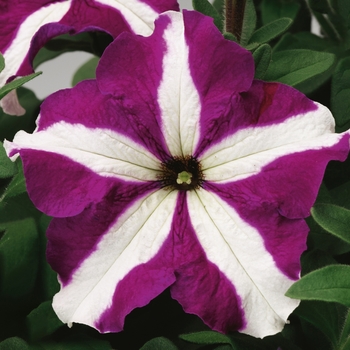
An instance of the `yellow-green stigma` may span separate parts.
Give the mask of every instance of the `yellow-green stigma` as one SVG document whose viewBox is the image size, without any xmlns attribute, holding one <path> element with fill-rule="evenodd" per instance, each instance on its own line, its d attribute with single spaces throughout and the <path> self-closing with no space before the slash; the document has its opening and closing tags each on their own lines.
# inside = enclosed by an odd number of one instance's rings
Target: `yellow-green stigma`
<svg viewBox="0 0 350 350">
<path fill-rule="evenodd" d="M 165 188 L 186 191 L 201 188 L 203 181 L 203 174 L 201 170 L 201 166 L 197 159 L 191 156 L 187 156 L 183 157 L 172 157 L 166 161 L 161 164 L 161 173 L 158 177 L 159 181 L 164 189 Z"/>
<path fill-rule="evenodd" d="M 178 184 L 182 184 L 185 183 L 189 185 L 190 183 L 191 185 L 191 182 L 192 174 L 185 171 L 182 171 L 182 172 L 178 174 L 178 176 L 177 180 L 176 180 Z"/>
</svg>

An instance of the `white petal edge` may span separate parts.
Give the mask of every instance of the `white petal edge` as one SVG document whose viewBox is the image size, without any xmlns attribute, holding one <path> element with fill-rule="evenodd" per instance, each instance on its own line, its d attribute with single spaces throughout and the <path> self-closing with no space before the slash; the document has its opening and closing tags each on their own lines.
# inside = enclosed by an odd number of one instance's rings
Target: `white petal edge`
<svg viewBox="0 0 350 350">
<path fill-rule="evenodd" d="M 37 150 L 59 154 L 87 167 L 94 172 L 101 176 L 118 178 L 131 181 L 155 181 L 159 172 L 160 161 L 146 149 L 129 138 L 112 130 L 99 128 L 91 129 L 79 124 L 71 124 L 64 122 L 59 122 L 42 131 L 33 134 L 29 134 L 23 131 L 19 131 L 12 142 L 5 140 L 4 145 L 8 155 L 14 150 L 28 149 Z M 16 155 L 10 158 L 15 159 Z"/>
<path fill-rule="evenodd" d="M 232 283 L 241 299 L 247 325 L 241 332 L 258 337 L 272 335 L 282 330 L 290 313 L 298 306 L 299 301 L 285 297 L 285 293 L 294 281 L 285 276 L 276 266 L 270 254 L 266 251 L 262 237 L 255 229 L 242 220 L 236 212 L 216 195 L 207 191 L 201 190 L 188 192 L 187 200 L 191 222 L 197 235 L 198 239 L 206 254 L 208 259 L 217 266 Z"/>
<path fill-rule="evenodd" d="M 154 20 L 158 17 L 158 13 L 145 3 L 143 1 L 131 0 L 94 0 L 97 2 L 114 8 L 118 10 L 122 15 L 133 31 L 137 34 L 148 36 L 152 34 L 154 27 Z"/>
<path fill-rule="evenodd" d="M 194 83 L 190 72 L 189 61 L 189 49 L 184 36 L 184 25 L 182 13 L 172 12 L 168 12 L 167 15 L 171 20 L 164 32 L 163 36 L 167 49 L 163 59 L 163 73 L 161 82 L 158 91 L 158 102 L 161 111 L 162 129 L 169 151 L 174 156 L 183 156 L 192 155 L 196 147 L 199 137 L 199 121 L 201 109 L 200 97 Z"/>
<path fill-rule="evenodd" d="M 61 321 L 69 324 L 73 322 L 82 323 L 93 326 L 107 308 L 111 305 L 116 286 L 133 268 L 150 260 L 155 256 L 168 236 L 170 232 L 177 199 L 177 191 L 171 191 L 159 190 L 139 200 L 123 214 L 102 238 L 94 252 L 85 260 L 74 274 L 72 281 L 53 297 L 53 307 Z"/>
<path fill-rule="evenodd" d="M 280 157 L 309 150 L 316 150 L 325 147 L 331 147 L 338 143 L 343 136 L 340 134 L 334 134 L 334 120 L 329 110 L 318 103 L 318 109 L 310 112 L 292 117 L 281 123 L 258 127 L 245 128 L 232 135 L 227 137 L 220 142 L 208 148 L 203 155 L 199 156 L 206 181 L 218 182 L 237 181 L 259 173 L 263 167 Z"/>
<path fill-rule="evenodd" d="M 5 68 L 0 74 L 0 87 L 4 85 L 8 78 L 16 74 L 27 54 L 30 48 L 32 38 L 39 29 L 39 28 L 48 23 L 55 22 L 59 22 L 69 10 L 71 5 L 71 0 L 62 2 L 54 3 L 40 9 L 27 17 L 23 23 L 21 24 L 16 36 L 9 47 L 2 53 L 5 60 Z"/>
</svg>

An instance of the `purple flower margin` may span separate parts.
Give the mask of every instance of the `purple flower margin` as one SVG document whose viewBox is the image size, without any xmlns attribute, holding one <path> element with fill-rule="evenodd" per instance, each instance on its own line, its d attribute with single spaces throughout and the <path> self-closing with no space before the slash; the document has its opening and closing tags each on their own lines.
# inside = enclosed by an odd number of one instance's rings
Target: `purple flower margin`
<svg viewBox="0 0 350 350">
<path fill-rule="evenodd" d="M 151 34 L 154 28 L 154 21 L 160 13 L 169 10 L 180 10 L 176 0 L 41 0 L 28 1 L 22 0 L 1 1 L 0 14 L 1 31 L 0 36 L 0 51 L 5 59 L 5 68 L 0 74 L 0 87 L 15 76 L 24 76 L 33 73 L 32 63 L 37 52 L 51 39 L 57 36 L 68 33 L 72 35 L 87 31 L 103 31 L 115 38 L 122 32 L 127 31 L 146 36 Z M 25 112 L 18 102 L 15 90 L 2 99 L 1 106 L 7 114 L 21 115 Z"/>
<path fill-rule="evenodd" d="M 97 70 L 97 80 L 84 81 L 74 88 L 57 92 L 43 103 L 37 129 L 33 135 L 20 132 L 5 147 L 10 157 L 20 155 L 23 161 L 29 195 L 39 209 L 54 217 L 48 230 L 48 261 L 58 273 L 62 290 L 54 297 L 53 306 L 61 321 L 69 324 L 76 322 L 90 325 L 102 332 L 114 332 L 123 330 L 125 316 L 134 309 L 146 305 L 167 287 L 186 312 L 198 315 L 211 328 L 224 333 L 237 330 L 260 338 L 281 331 L 289 315 L 300 303 L 283 295 L 300 274 L 300 255 L 306 248 L 307 225 L 304 220 L 315 200 L 327 163 L 331 160 L 345 160 L 349 150 L 349 133 L 335 134 L 333 117 L 327 108 L 308 99 L 298 91 L 282 84 L 254 81 L 254 64 L 251 54 L 234 43 L 223 39 L 209 18 L 195 12 L 182 13 L 167 12 L 158 18 L 152 36 L 144 37 L 123 33 L 105 50 Z M 194 156 L 201 164 L 204 177 L 203 187 L 190 191 L 163 189 L 158 181 L 162 163 L 174 156 Z"/>
</svg>

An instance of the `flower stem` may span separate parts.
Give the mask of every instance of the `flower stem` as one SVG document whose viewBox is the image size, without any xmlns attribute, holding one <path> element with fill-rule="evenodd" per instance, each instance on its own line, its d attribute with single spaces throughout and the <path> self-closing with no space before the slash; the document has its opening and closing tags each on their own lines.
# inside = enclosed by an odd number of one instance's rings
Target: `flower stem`
<svg viewBox="0 0 350 350">
<path fill-rule="evenodd" d="M 246 0 L 225 0 L 225 31 L 231 33 L 236 36 L 239 43 L 240 41 L 242 30 Z"/>
</svg>

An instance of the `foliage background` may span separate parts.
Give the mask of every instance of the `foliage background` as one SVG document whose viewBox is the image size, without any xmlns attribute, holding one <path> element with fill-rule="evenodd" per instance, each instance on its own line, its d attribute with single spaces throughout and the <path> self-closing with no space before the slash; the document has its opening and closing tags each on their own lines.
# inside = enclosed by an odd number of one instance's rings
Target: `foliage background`
<svg viewBox="0 0 350 350">
<path fill-rule="evenodd" d="M 0 349 L 103 349 L 177 349 L 258 350 L 263 349 L 304 350 L 350 350 L 350 160 L 343 163 L 331 162 L 327 169 L 322 187 L 308 223 L 310 228 L 307 251 L 302 256 L 302 279 L 288 291 L 288 296 L 302 299 L 301 304 L 290 317 L 290 322 L 281 333 L 261 340 L 238 333 L 223 335 L 209 330 L 197 316 L 185 314 L 177 302 L 171 299 L 167 290 L 144 308 L 134 310 L 126 319 L 125 330 L 117 334 L 101 334 L 88 327 L 76 324 L 70 329 L 58 320 L 51 307 L 51 299 L 59 288 L 56 275 L 45 261 L 45 231 L 51 219 L 34 208 L 27 195 L 20 160 L 13 164 L 7 158 L 0 144 Z M 313 99 L 329 107 L 336 120 L 338 133 L 350 128 L 350 0 L 247 0 L 240 40 L 240 44 L 252 52 L 256 65 L 256 78 L 286 83 L 297 88 Z M 72 85 L 83 79 L 94 77 L 94 71 L 100 55 L 111 40 L 108 36 L 100 33 L 84 33 L 73 37 L 65 36 L 51 41 L 36 57 L 35 66 L 68 51 L 74 51 L 79 48 L 91 53 L 95 56 L 75 73 Z M 33 131 L 41 102 L 28 88 L 20 87 L 18 91 L 21 103 L 28 110 L 25 116 L 18 118 L 6 115 L 0 110 L 0 140 L 11 139 L 18 130 Z M 215 0 L 213 8 L 206 0 L 193 0 L 194 8 L 214 18 L 217 26 L 224 32 L 222 16 L 223 1 Z M 321 25 L 322 38 L 310 33 L 311 13 Z M 10 85 L 0 90 L 0 97 L 14 87 Z M 232 34 L 223 33 L 228 40 L 237 40 Z"/>
</svg>

